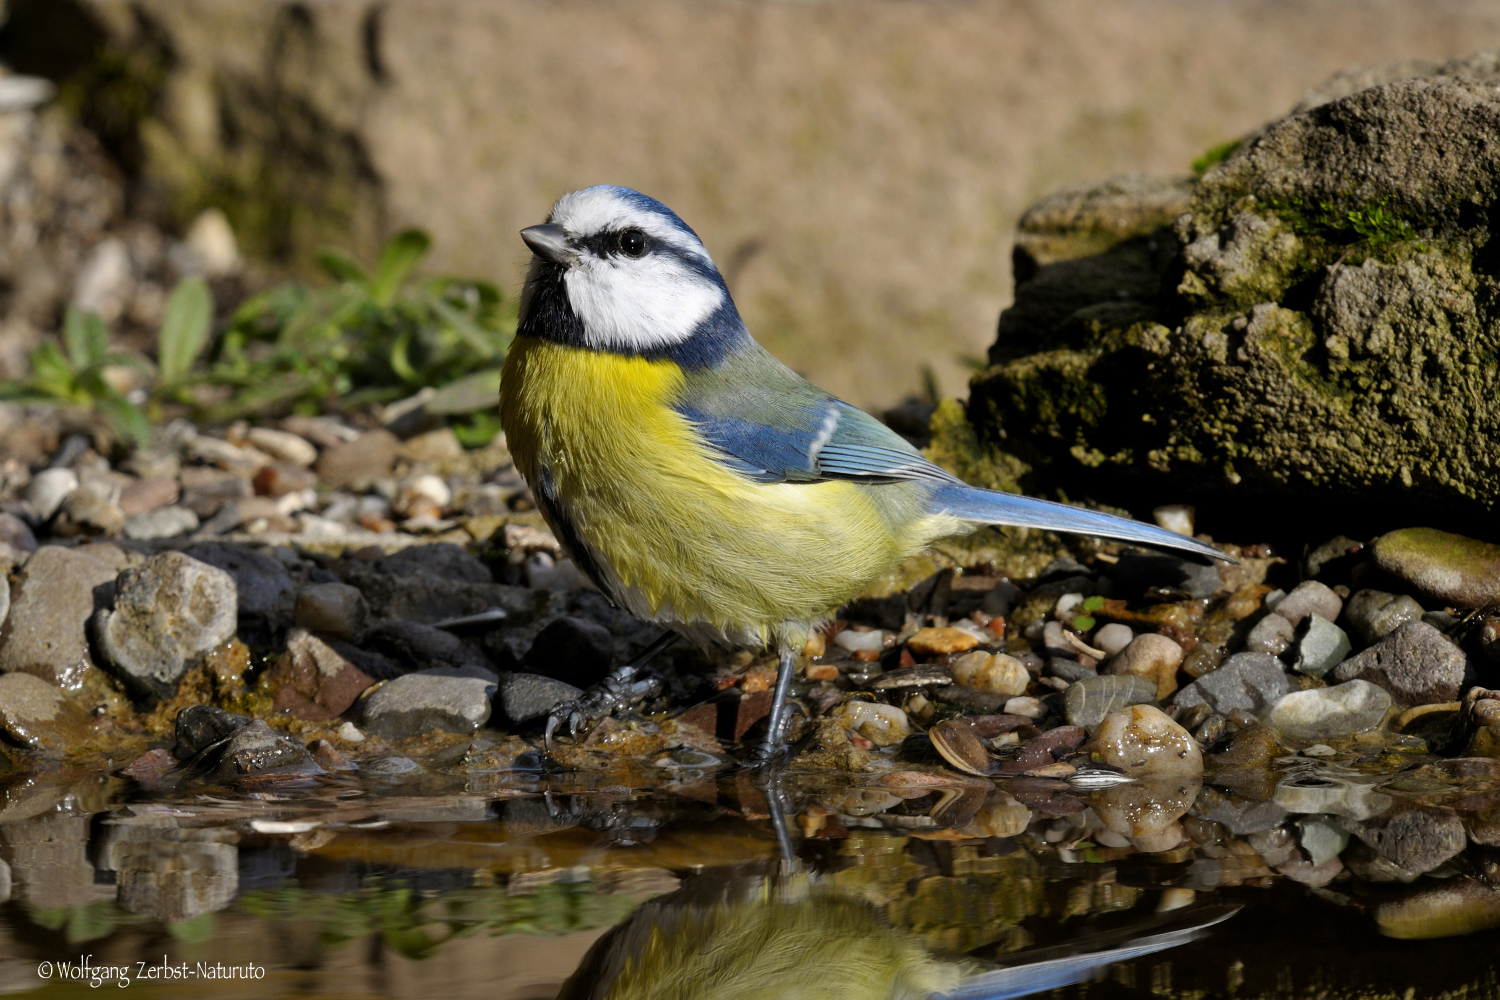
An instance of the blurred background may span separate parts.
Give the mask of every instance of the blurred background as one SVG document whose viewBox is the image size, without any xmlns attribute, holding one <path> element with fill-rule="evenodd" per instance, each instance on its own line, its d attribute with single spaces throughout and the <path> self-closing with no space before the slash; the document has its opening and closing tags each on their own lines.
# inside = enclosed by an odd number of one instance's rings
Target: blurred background
<svg viewBox="0 0 1500 1000">
<path fill-rule="evenodd" d="M 8 215 L 0 266 L 0 378 L 21 379 L 39 339 L 58 329 L 70 301 L 98 313 L 127 344 L 134 329 L 148 346 L 175 281 L 188 272 L 208 275 L 220 306 L 286 277 L 328 282 L 316 254 L 331 245 L 366 263 L 403 227 L 421 227 L 432 239 L 419 274 L 467 274 L 514 296 L 527 255 L 515 232 L 542 219 L 556 196 L 588 183 L 623 183 L 662 199 L 694 226 L 716 257 L 754 334 L 797 370 L 855 403 L 876 409 L 913 394 L 963 394 L 969 357 L 982 356 L 1010 294 L 1010 239 L 1017 218 L 1032 198 L 1067 185 L 1138 171 L 1185 173 L 1204 151 L 1285 112 L 1335 70 L 1354 64 L 1462 54 L 1500 44 L 1500 4 L 1489 0 L 961 0 L 940 3 L 455 0 L 7 0 L 0 62 L 56 85 L 51 99 L 0 97 L 0 184 Z"/>
</svg>

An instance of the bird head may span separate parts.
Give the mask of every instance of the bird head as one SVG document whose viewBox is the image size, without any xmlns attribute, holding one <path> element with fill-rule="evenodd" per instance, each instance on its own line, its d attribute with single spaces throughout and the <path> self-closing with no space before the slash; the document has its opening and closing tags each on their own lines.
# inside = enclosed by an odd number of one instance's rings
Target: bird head
<svg viewBox="0 0 1500 1000">
<path fill-rule="evenodd" d="M 602 184 L 565 194 L 554 204 L 546 223 L 521 230 L 521 237 L 534 253 L 521 302 L 520 334 L 579 347 L 622 354 L 704 360 L 748 337 L 720 274 L 696 233 L 664 204 L 628 188 Z"/>
</svg>

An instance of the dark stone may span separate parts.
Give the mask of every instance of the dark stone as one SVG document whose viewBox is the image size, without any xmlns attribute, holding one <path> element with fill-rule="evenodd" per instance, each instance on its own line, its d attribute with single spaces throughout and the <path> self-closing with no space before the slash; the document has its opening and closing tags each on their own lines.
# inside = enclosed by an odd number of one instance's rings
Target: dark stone
<svg viewBox="0 0 1500 1000">
<path fill-rule="evenodd" d="M 208 705 L 197 705 L 182 709 L 175 721 L 176 743 L 171 753 L 180 761 L 190 760 L 211 745 L 225 739 L 254 720 L 246 716 L 229 713 L 217 707 Z"/>
<path fill-rule="evenodd" d="M 303 745 L 271 729 L 263 720 L 253 720 L 234 731 L 220 753 L 217 766 L 212 773 L 212 779 L 224 783 L 251 776 L 266 774 L 321 773 L 322 769 L 313 759 Z"/>
<path fill-rule="evenodd" d="M 999 764 L 998 773 L 1005 775 L 1018 775 L 1030 770 L 1045 766 L 1070 755 L 1080 747 L 1087 737 L 1087 731 L 1081 726 L 1069 725 L 1056 727 L 1029 740 L 1023 747 L 1019 757 Z"/>
<path fill-rule="evenodd" d="M 1148 589 L 1154 587 L 1185 592 L 1195 598 L 1202 599 L 1210 597 L 1219 590 L 1221 582 L 1217 566 L 1212 564 L 1206 565 L 1160 553 L 1126 553 L 1107 573 L 1116 586 L 1116 595 L 1129 598 L 1139 597 Z"/>
<path fill-rule="evenodd" d="M 1357 678 L 1372 682 L 1386 689 L 1399 704 L 1410 705 L 1448 702 L 1456 700 L 1464 679 L 1467 658 L 1463 651 L 1435 628 L 1423 621 L 1411 621 L 1402 625 L 1379 642 L 1335 667 L 1331 676 L 1337 683 Z"/>
<path fill-rule="evenodd" d="M 407 547 L 374 562 L 375 570 L 391 576 L 404 577 L 423 575 L 455 582 L 486 584 L 494 582 L 492 575 L 485 564 L 459 547 L 450 543 L 435 543 Z"/>
<path fill-rule="evenodd" d="M 449 579 L 421 570 L 421 564 L 403 563 L 396 564 L 408 572 L 403 576 L 382 571 L 377 567 L 396 556 L 388 556 L 372 564 L 358 559 L 342 559 L 333 567 L 343 581 L 358 588 L 368 603 L 371 619 L 395 619 L 429 624 L 500 607 L 516 619 L 507 621 L 507 628 L 529 621 L 537 606 L 546 602 L 546 595 L 525 588 L 496 583 Z M 423 546 L 414 548 L 437 548 L 441 546 Z M 456 560 L 454 566 L 467 565 Z"/>
<path fill-rule="evenodd" d="M 1061 678 L 1071 683 L 1093 678 L 1098 676 L 1098 672 L 1093 668 L 1085 666 L 1075 660 L 1063 657 L 1054 656 L 1049 659 L 1043 671 L 1049 677 Z"/>
<path fill-rule="evenodd" d="M 498 687 L 497 704 L 506 719 L 513 724 L 520 724 L 548 715 L 557 705 L 582 697 L 583 691 L 577 687 L 552 678 L 530 673 L 509 673 L 501 676 Z"/>
<path fill-rule="evenodd" d="M 522 660 L 523 671 L 540 674 L 583 688 L 598 682 L 614 667 L 615 640 L 609 630 L 596 622 L 573 616 L 564 616 L 550 623 L 539 632 Z"/>
<path fill-rule="evenodd" d="M 486 670 L 493 669 L 487 657 L 479 650 L 447 632 L 430 626 L 407 621 L 383 621 L 369 628 L 362 644 L 365 649 L 372 651 L 403 666 L 407 672 L 443 667 L 476 667 Z"/>
<path fill-rule="evenodd" d="M 1237 709 L 1253 713 L 1293 690 L 1291 682 L 1280 660 L 1268 653 L 1240 653 L 1228 659 L 1216 669 L 1183 688 L 1175 697 L 1174 703 L 1183 708 L 1202 703 L 1207 704 L 1217 713 L 1227 715 Z"/>
</svg>

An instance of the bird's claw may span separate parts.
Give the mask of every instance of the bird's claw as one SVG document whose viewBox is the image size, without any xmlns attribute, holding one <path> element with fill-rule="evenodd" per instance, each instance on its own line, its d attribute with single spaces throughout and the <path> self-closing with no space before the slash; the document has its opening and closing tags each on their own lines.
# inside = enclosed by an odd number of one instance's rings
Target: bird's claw
<svg viewBox="0 0 1500 1000">
<path fill-rule="evenodd" d="M 549 750 L 557 730 L 566 722 L 569 736 L 574 738 L 605 718 L 630 708 L 661 692 L 661 682 L 653 676 L 637 679 L 638 667 L 628 665 L 613 672 L 579 698 L 555 706 L 548 716 L 544 733 L 544 744 Z"/>
</svg>

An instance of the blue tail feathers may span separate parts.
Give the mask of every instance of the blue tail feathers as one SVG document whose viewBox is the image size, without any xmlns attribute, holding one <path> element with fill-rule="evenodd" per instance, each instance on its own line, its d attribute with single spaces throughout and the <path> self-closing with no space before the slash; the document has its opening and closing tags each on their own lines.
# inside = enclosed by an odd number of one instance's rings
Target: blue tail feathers
<svg viewBox="0 0 1500 1000">
<path fill-rule="evenodd" d="M 1108 514 L 1026 496 L 992 491 L 961 485 L 944 485 L 935 490 L 929 502 L 929 513 L 945 512 L 963 520 L 984 524 L 1017 526 L 1095 536 L 1152 547 L 1178 550 L 1213 559 L 1226 561 L 1229 557 L 1210 545 L 1156 526 Z"/>
</svg>

